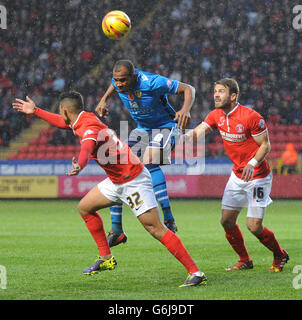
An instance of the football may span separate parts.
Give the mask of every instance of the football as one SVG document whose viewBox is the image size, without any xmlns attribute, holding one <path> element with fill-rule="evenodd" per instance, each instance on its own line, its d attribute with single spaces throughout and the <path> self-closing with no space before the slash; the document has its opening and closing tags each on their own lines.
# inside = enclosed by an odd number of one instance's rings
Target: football
<svg viewBox="0 0 302 320">
<path fill-rule="evenodd" d="M 106 14 L 102 21 L 102 29 L 105 35 L 109 38 L 114 40 L 118 40 L 123 38 L 129 34 L 131 27 L 131 23 L 130 19 L 127 14 L 122 11 L 116 10 L 110 12 Z"/>
</svg>

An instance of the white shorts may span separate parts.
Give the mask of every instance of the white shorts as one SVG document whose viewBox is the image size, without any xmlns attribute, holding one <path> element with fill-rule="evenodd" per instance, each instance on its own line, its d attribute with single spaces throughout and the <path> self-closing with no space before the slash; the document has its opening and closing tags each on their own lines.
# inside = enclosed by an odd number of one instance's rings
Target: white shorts
<svg viewBox="0 0 302 320">
<path fill-rule="evenodd" d="M 99 189 L 105 197 L 114 202 L 121 204 L 122 202 L 126 203 L 137 217 L 148 210 L 154 208 L 158 206 L 153 189 L 152 180 L 151 176 L 148 170 L 144 167 L 142 172 L 137 177 L 130 181 L 126 183 L 122 184 L 114 184 L 108 177 L 97 185 Z"/>
<path fill-rule="evenodd" d="M 244 207 L 248 207 L 247 213 L 247 217 L 258 218 L 263 219 L 264 215 L 265 209 L 268 205 L 272 203 L 270 196 L 271 189 L 272 185 L 272 172 L 267 177 L 253 180 L 246 182 L 239 178 L 232 172 L 230 177 L 225 188 L 224 193 L 222 200 L 222 209 L 231 209 L 240 211 Z"/>
</svg>

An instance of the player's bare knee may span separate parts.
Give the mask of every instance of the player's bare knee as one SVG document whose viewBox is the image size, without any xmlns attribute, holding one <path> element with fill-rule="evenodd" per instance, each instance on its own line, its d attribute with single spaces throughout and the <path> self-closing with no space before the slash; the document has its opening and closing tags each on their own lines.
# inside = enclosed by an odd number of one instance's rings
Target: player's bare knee
<svg viewBox="0 0 302 320">
<path fill-rule="evenodd" d="M 78 210 L 81 216 L 85 216 L 85 215 L 89 214 L 89 211 L 88 213 L 86 209 L 85 211 L 85 208 L 81 200 L 78 204 Z"/>
<path fill-rule="evenodd" d="M 236 223 L 233 222 L 233 220 L 231 220 L 223 216 L 222 215 L 220 222 L 223 228 L 226 229 L 232 229 L 235 225 Z"/>
<path fill-rule="evenodd" d="M 261 220 L 251 221 L 248 220 L 247 222 L 247 226 L 248 230 L 256 236 L 260 235 L 263 229 L 262 221 Z"/>
<path fill-rule="evenodd" d="M 163 237 L 164 233 L 165 233 L 164 226 L 160 226 L 159 224 L 155 223 L 145 223 L 147 224 L 143 224 L 145 229 L 155 238 L 159 240 Z"/>
</svg>

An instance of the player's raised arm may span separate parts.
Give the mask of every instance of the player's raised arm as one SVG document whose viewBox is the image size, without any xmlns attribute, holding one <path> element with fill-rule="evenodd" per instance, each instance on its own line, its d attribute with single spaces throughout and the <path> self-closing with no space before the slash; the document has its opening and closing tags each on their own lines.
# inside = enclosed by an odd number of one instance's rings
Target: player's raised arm
<svg viewBox="0 0 302 320">
<path fill-rule="evenodd" d="M 65 129 L 69 128 L 69 126 L 65 123 L 63 119 L 60 115 L 43 110 L 40 108 L 36 107 L 35 102 L 31 100 L 27 95 L 26 100 L 19 99 L 17 98 L 15 103 L 12 104 L 13 108 L 17 111 L 26 114 L 33 114 L 37 116 L 46 121 L 52 125 L 60 128 Z"/>
<path fill-rule="evenodd" d="M 180 81 L 178 88 L 177 93 L 183 93 L 184 95 L 184 102 L 182 108 L 177 112 L 176 113 L 174 120 L 178 120 L 178 128 L 185 129 L 188 125 L 191 117 L 190 112 L 195 100 L 195 88 L 188 84 L 182 83 Z"/>
<path fill-rule="evenodd" d="M 105 117 L 108 115 L 109 111 L 106 105 L 107 100 L 112 94 L 115 90 L 114 85 L 113 87 L 112 83 L 111 83 L 107 90 L 101 99 L 96 108 L 95 111 L 100 117 Z"/>
<path fill-rule="evenodd" d="M 243 170 L 241 179 L 242 178 L 244 181 L 248 181 L 253 179 L 254 173 L 254 168 L 264 160 L 265 156 L 269 153 L 271 148 L 267 130 L 265 130 L 262 134 L 255 136 L 253 136 L 253 138 L 258 145 L 259 147 L 255 155 L 252 159 L 250 159 L 248 163 Z"/>
</svg>

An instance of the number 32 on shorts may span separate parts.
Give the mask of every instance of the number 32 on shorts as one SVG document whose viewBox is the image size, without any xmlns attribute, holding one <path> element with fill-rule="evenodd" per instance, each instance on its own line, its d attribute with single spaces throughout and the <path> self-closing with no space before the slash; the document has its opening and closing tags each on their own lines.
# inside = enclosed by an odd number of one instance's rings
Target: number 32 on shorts
<svg viewBox="0 0 302 320">
<path fill-rule="evenodd" d="M 141 197 L 139 192 L 136 192 L 134 193 L 130 196 L 129 196 L 126 198 L 131 209 L 136 208 L 137 208 L 137 207 L 142 205 L 144 201 L 139 198 Z"/>
</svg>

